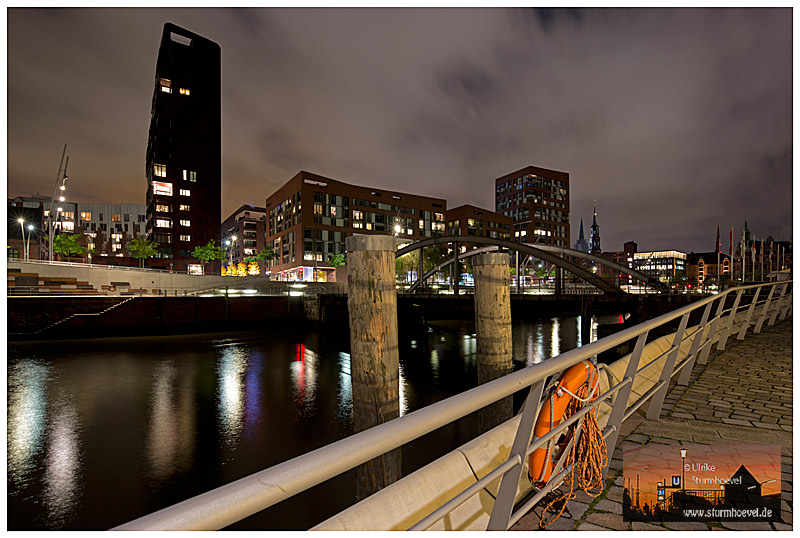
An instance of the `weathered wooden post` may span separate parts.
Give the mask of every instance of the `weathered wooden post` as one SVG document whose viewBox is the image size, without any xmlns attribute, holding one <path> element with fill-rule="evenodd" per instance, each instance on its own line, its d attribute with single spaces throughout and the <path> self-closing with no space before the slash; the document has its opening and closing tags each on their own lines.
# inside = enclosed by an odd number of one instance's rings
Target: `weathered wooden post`
<svg viewBox="0 0 800 538">
<path fill-rule="evenodd" d="M 511 373 L 512 369 L 512 343 L 510 301 L 509 255 L 505 253 L 488 253 L 475 256 L 473 260 L 477 352 L 478 384 L 482 384 Z M 480 410 L 479 417 L 480 431 L 484 432 L 511 418 L 513 413 L 513 398 L 509 396 Z"/>
<path fill-rule="evenodd" d="M 348 302 L 351 349 L 351 368 L 354 429 L 356 433 L 399 417 L 399 357 L 397 327 L 397 298 L 395 284 L 395 262 L 396 240 L 393 236 L 373 235 L 356 235 L 346 238 L 348 277 Z M 401 474 L 401 449 L 397 448 L 356 468 L 357 494 L 359 499 L 363 499 L 399 479 Z"/>
</svg>

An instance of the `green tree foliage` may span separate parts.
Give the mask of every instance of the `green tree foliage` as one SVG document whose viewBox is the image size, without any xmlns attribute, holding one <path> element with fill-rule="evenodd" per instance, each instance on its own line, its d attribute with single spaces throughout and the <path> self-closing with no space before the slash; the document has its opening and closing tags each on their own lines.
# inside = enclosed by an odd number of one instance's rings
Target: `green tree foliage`
<svg viewBox="0 0 800 538">
<path fill-rule="evenodd" d="M 264 261 L 270 261 L 276 258 L 276 255 L 272 246 L 265 246 L 257 255 L 245 257 L 243 261 L 248 264 L 253 262 Z"/>
<path fill-rule="evenodd" d="M 199 261 L 204 265 L 215 261 L 222 261 L 225 257 L 225 253 L 220 245 L 217 245 L 212 238 L 206 245 L 195 247 L 191 254 L 193 258 Z"/>
<path fill-rule="evenodd" d="M 157 254 L 157 249 L 159 245 L 157 242 L 148 240 L 144 238 L 136 238 L 131 240 L 128 246 L 127 250 L 130 255 L 135 258 L 138 258 L 140 262 L 140 267 L 144 267 L 144 260 L 150 258 Z"/>
<path fill-rule="evenodd" d="M 78 240 L 81 236 L 80 234 L 58 234 L 53 241 L 53 251 L 57 254 L 68 257 L 77 254 L 83 255 L 87 252 L 87 248 L 79 243 Z"/>
<path fill-rule="evenodd" d="M 328 258 L 327 265 L 331 267 L 344 266 L 346 263 L 346 258 L 344 254 L 337 254 L 335 255 L 330 255 Z"/>
</svg>

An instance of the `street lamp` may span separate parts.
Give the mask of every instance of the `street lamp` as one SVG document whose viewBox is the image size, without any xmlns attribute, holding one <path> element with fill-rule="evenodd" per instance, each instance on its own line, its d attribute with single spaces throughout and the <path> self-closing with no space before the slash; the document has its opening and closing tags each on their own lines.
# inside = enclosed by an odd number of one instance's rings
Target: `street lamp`
<svg viewBox="0 0 800 538">
<path fill-rule="evenodd" d="M 20 225 L 22 237 L 23 245 L 23 260 L 27 260 L 27 252 L 25 246 L 25 228 L 24 224 L 25 222 L 24 218 L 19 217 L 17 220 Z"/>
<path fill-rule="evenodd" d="M 48 219 L 49 257 L 49 261 L 53 262 L 53 247 L 55 224 L 55 220 L 53 215 L 53 211 L 56 205 L 56 198 L 58 194 L 58 202 L 64 202 L 65 200 L 63 193 L 66 189 L 67 173 L 67 169 L 69 158 L 67 155 L 65 163 L 65 157 L 67 145 L 65 144 L 58 170 L 53 195 L 51 201 L 50 210 L 47 215 Z M 58 207 L 58 213 L 62 211 L 62 207 Z"/>
<path fill-rule="evenodd" d="M 685 460 L 687 452 L 687 449 L 683 448 L 679 450 L 681 455 L 682 461 L 682 479 L 681 483 L 682 491 L 685 492 Z"/>
<path fill-rule="evenodd" d="M 232 238 L 226 240 L 225 243 L 228 248 L 229 252 L 229 266 L 231 274 L 232 274 L 233 262 L 232 258 L 233 250 L 233 244 L 237 239 L 237 237 L 238 236 L 234 235 L 230 237 Z"/>
<path fill-rule="evenodd" d="M 33 224 L 28 224 L 28 238 L 27 238 L 25 250 L 26 250 L 25 257 L 26 261 L 30 261 L 30 254 L 29 245 L 31 236 L 35 228 Z"/>
</svg>

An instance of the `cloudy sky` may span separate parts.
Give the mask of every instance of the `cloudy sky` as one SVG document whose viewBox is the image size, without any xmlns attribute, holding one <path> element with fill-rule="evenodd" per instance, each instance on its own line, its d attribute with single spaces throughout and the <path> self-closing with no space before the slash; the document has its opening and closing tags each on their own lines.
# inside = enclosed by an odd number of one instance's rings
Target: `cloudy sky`
<svg viewBox="0 0 800 538">
<path fill-rule="evenodd" d="M 623 241 L 636 240 L 640 250 L 675 249 L 687 252 L 713 250 L 717 223 L 721 224 L 724 249 L 731 225 L 739 235 L 745 216 L 755 237 L 792 238 L 792 9 L 637 9 L 561 10 L 501 9 L 292 9 L 152 8 L 38 9 L 8 8 L 8 195 L 51 194 L 63 145 L 68 144 L 71 199 L 84 202 L 145 203 L 144 163 L 156 58 L 163 25 L 167 20 L 217 42 L 222 48 L 223 218 L 244 203 L 263 205 L 266 197 L 302 169 L 350 183 L 448 199 L 449 208 L 466 203 L 494 209 L 494 179 L 530 164 L 570 173 L 572 243 L 577 239 L 581 216 L 587 232 L 596 198 L 603 250 L 621 250 Z"/>
</svg>

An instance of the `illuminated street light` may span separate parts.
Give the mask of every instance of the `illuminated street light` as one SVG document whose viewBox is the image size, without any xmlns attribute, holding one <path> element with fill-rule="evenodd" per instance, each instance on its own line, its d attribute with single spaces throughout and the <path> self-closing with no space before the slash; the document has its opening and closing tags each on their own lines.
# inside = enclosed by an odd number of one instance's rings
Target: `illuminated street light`
<svg viewBox="0 0 800 538">
<path fill-rule="evenodd" d="M 29 245 L 31 236 L 35 228 L 36 227 L 32 224 L 28 224 L 27 229 L 28 227 L 28 237 L 26 242 L 25 251 L 25 257 L 26 261 L 30 261 L 30 250 Z"/>
<path fill-rule="evenodd" d="M 53 245 L 55 230 L 56 218 L 54 218 L 53 211 L 55 207 L 57 194 L 59 202 L 65 202 L 64 194 L 58 195 L 59 189 L 62 193 L 66 190 L 67 172 L 69 158 L 66 154 L 67 145 L 65 144 L 60 162 L 53 194 L 51 201 L 50 209 L 47 215 L 48 219 L 47 224 L 48 229 L 49 247 L 48 258 L 51 263 L 53 260 Z M 63 211 L 62 207 L 58 207 L 58 214 Z"/>
<path fill-rule="evenodd" d="M 23 245 L 23 259 L 24 261 L 27 257 L 27 253 L 25 247 L 25 229 L 24 225 L 25 221 L 24 218 L 19 217 L 17 220 L 20 225 L 22 237 Z"/>
<path fill-rule="evenodd" d="M 682 476 L 681 487 L 683 492 L 685 492 L 685 460 L 687 452 L 687 449 L 683 448 L 679 450 L 681 455 L 682 461 Z"/>
</svg>

